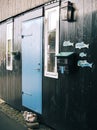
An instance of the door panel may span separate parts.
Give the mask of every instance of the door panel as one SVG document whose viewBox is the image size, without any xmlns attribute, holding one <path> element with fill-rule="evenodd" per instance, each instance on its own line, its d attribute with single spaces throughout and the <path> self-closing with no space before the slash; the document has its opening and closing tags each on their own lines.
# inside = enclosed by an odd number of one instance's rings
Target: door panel
<svg viewBox="0 0 97 130">
<path fill-rule="evenodd" d="M 41 114 L 42 112 L 42 18 L 39 18 L 32 20 L 24 22 L 23 21 L 22 28 L 22 93 L 23 91 L 22 98 L 22 102 L 23 106 L 24 106 L 32 110 Z"/>
</svg>

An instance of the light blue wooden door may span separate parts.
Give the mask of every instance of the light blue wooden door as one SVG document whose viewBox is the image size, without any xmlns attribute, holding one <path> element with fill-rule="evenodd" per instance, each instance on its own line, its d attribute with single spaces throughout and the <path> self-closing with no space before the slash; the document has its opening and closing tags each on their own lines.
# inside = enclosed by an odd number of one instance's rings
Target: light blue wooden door
<svg viewBox="0 0 97 130">
<path fill-rule="evenodd" d="M 42 114 L 42 23 L 42 16 L 41 18 L 33 19 L 35 20 L 26 21 L 22 23 L 22 105 L 38 113 Z"/>
</svg>

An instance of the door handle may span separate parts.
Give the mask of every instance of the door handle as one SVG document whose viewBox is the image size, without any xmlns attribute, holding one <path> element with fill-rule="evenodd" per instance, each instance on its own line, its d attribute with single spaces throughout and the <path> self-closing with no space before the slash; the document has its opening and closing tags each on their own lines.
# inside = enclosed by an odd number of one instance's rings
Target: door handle
<svg viewBox="0 0 97 130">
<path fill-rule="evenodd" d="M 32 94 L 23 92 L 21 93 L 27 95 L 32 96 Z"/>
<path fill-rule="evenodd" d="M 40 71 L 40 68 L 34 68 L 36 69 L 32 69 L 35 70 Z"/>
</svg>

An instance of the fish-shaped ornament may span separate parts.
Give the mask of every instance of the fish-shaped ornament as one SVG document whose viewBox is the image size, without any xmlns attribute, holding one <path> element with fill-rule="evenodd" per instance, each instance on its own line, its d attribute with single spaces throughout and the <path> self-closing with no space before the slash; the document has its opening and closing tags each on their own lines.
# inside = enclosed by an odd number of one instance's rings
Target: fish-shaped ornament
<svg viewBox="0 0 97 130">
<path fill-rule="evenodd" d="M 69 41 L 64 41 L 63 44 L 63 46 L 66 46 L 64 47 L 69 46 L 74 46 L 74 43 L 73 43 Z"/>
<path fill-rule="evenodd" d="M 86 53 L 82 52 L 78 55 L 81 57 L 86 57 L 88 55 Z"/>
<path fill-rule="evenodd" d="M 84 42 L 79 42 L 81 43 L 76 43 L 75 48 L 81 49 L 84 48 L 89 48 L 89 44 L 85 44 Z"/>
<path fill-rule="evenodd" d="M 79 60 L 77 64 L 79 66 L 83 68 L 84 67 L 88 67 L 92 68 L 93 64 L 94 63 L 90 63 L 86 61 L 88 60 Z"/>
</svg>

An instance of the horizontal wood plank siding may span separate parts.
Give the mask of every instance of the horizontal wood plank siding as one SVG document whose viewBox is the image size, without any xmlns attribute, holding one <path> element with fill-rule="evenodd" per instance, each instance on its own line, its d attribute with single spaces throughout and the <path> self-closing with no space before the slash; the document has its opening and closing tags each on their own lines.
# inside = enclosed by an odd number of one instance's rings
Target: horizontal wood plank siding
<svg viewBox="0 0 97 130">
<path fill-rule="evenodd" d="M 50 0 L 28 0 L 30 1 L 26 0 L 0 0 L 0 21 L 2 21 L 8 18 L 23 12 L 36 7 L 37 6 L 39 6 L 49 1 Z"/>
</svg>

